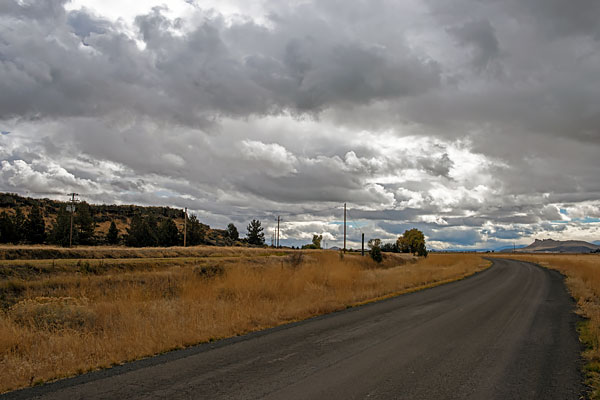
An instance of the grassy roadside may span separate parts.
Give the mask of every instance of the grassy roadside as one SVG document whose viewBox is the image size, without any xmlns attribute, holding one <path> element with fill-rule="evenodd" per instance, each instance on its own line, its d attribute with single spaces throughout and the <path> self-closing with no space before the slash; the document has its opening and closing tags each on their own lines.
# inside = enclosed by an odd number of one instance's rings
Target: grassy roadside
<svg viewBox="0 0 600 400">
<path fill-rule="evenodd" d="M 591 388 L 590 399 L 600 400 L 600 255 L 592 254 L 577 254 L 573 255 L 555 254 L 525 254 L 521 255 L 503 254 L 501 258 L 512 258 L 535 263 L 541 266 L 559 271 L 564 275 L 567 288 L 577 303 L 577 312 L 586 319 L 580 323 L 577 328 L 581 342 L 587 347 L 582 356 L 587 360 L 584 370 L 586 382 Z"/>
<path fill-rule="evenodd" d="M 0 260 L 27 260 L 78 259 L 117 259 L 136 258 L 140 259 L 155 258 L 202 257 L 227 257 L 281 255 L 290 254 L 293 250 L 260 248 L 236 247 L 199 246 L 187 247 L 169 247 L 133 248 L 118 246 L 78 246 L 70 248 L 42 245 L 0 245 Z"/>
<path fill-rule="evenodd" d="M 377 264 L 368 258 L 353 254 L 342 257 L 335 252 L 309 251 L 282 257 L 261 257 L 250 260 L 241 258 L 234 262 L 219 259 L 207 264 L 164 265 L 152 270 L 111 271 L 100 275 L 73 273 L 22 281 L 20 290 L 12 294 L 0 312 L 0 392 L 72 375 L 204 342 L 238 335 L 312 317 L 374 300 L 463 278 L 487 267 L 490 263 L 473 254 L 433 254 L 417 261 L 409 257 L 386 254 L 383 264 Z"/>
</svg>

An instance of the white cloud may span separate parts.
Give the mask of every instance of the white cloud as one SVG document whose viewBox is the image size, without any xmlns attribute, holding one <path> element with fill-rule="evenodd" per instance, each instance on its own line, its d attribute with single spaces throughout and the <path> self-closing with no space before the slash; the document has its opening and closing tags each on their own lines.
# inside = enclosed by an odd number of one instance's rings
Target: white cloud
<svg viewBox="0 0 600 400">
<path fill-rule="evenodd" d="M 260 168 L 260 172 L 272 176 L 283 176 L 297 172 L 294 166 L 298 161 L 294 155 L 282 146 L 276 143 L 267 144 L 254 140 L 243 140 L 241 143 L 240 154 L 244 159 L 257 162 L 257 167 Z"/>
</svg>

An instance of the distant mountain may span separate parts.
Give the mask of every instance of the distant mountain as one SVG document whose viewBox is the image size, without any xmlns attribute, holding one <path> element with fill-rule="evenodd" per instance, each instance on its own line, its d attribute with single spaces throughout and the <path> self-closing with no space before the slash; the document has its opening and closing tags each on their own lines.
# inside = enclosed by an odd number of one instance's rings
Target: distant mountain
<svg viewBox="0 0 600 400">
<path fill-rule="evenodd" d="M 600 245 L 600 240 L 596 240 L 598 241 L 594 241 L 591 243 L 598 245 Z"/>
<path fill-rule="evenodd" d="M 552 239 L 536 240 L 528 246 L 514 250 L 517 252 L 525 252 L 529 253 L 533 252 L 554 253 L 589 253 L 597 251 L 600 251 L 600 245 L 595 244 L 583 241 L 572 240 L 566 241 L 557 241 Z M 513 249 L 508 249 L 504 251 L 509 253 Z"/>
</svg>

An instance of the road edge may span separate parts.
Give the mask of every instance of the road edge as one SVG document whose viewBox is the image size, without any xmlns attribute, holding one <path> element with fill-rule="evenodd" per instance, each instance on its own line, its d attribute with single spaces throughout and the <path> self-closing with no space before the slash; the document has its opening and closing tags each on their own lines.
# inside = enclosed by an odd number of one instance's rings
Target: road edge
<svg viewBox="0 0 600 400">
<path fill-rule="evenodd" d="M 582 384 L 585 388 L 584 399 L 589 399 L 596 400 L 600 399 L 600 370 L 598 366 L 594 366 L 593 362 L 583 355 L 588 349 L 593 348 L 593 341 L 585 337 L 586 333 L 584 326 L 588 324 L 591 319 L 582 314 L 583 311 L 579 305 L 578 301 L 567 282 L 568 276 L 560 270 L 553 267 L 530 261 L 517 258 L 505 258 L 492 256 L 485 258 L 491 260 L 495 259 L 504 260 L 514 260 L 529 264 L 534 266 L 557 274 L 561 276 L 565 288 L 575 305 L 573 313 L 576 319 L 574 329 L 577 334 L 578 340 L 580 344 L 580 366 L 579 370 Z M 593 397 L 593 391 L 597 391 L 597 395 Z"/>
</svg>

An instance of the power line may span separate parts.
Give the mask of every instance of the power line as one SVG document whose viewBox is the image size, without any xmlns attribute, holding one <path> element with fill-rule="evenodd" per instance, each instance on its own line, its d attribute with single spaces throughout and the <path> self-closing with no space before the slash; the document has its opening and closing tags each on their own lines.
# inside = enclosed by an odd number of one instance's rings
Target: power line
<svg viewBox="0 0 600 400">
<path fill-rule="evenodd" d="M 362 226 L 355 221 L 351 216 L 349 210 L 348 212 L 347 210 L 348 216 L 350 220 L 354 225 L 354 229 L 356 229 L 363 233 Z M 352 225 L 351 226 L 352 228 Z"/>
<path fill-rule="evenodd" d="M 218 214 L 232 218 L 251 218 L 252 215 L 254 218 L 265 219 L 270 219 L 277 215 L 291 217 L 301 215 L 312 216 L 310 215 L 318 216 L 318 214 L 324 213 L 335 210 L 339 210 L 341 208 L 338 206 L 324 209 L 320 209 L 315 211 L 310 211 L 288 212 L 274 211 L 270 213 L 262 213 L 258 214 L 254 213 L 242 214 Z"/>
</svg>

